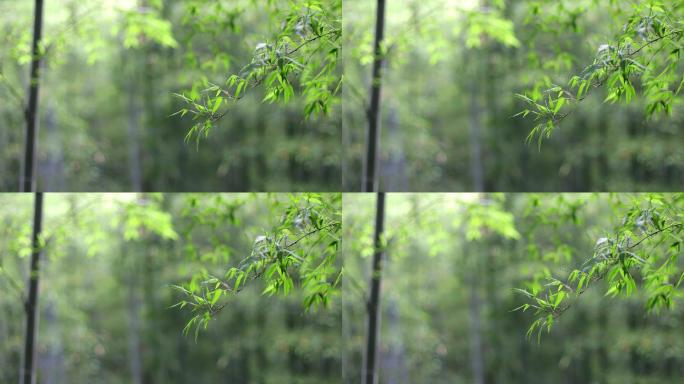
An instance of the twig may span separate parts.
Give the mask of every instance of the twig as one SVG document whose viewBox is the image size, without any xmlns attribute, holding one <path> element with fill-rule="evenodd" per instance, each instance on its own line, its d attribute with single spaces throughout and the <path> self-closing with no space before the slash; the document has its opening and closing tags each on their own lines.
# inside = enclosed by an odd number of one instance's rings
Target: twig
<svg viewBox="0 0 684 384">
<path fill-rule="evenodd" d="M 676 223 L 678 224 L 673 224 L 666 227 L 662 228 L 661 229 L 648 234 L 644 237 L 634 244 L 628 247 L 627 249 L 632 249 L 640 244 L 647 239 L 665 231 L 674 227 L 680 227 L 684 224 L 682 223 Z"/>
<path fill-rule="evenodd" d="M 284 247 L 289 248 L 293 246 L 303 239 L 311 235 L 321 231 L 330 227 L 340 225 L 340 223 L 338 222 L 333 222 L 323 226 L 315 229 L 303 235 L 297 239 L 293 242 Z"/>
<path fill-rule="evenodd" d="M 321 38 L 335 33 L 339 33 L 341 31 L 338 29 L 332 29 L 325 33 L 316 36 L 305 41 L 295 48 L 293 50 L 286 52 L 286 56 L 294 53 L 306 45 L 307 45 Z"/>
<path fill-rule="evenodd" d="M 661 36 L 652 40 L 648 41 L 640 47 L 634 51 L 630 52 L 627 56 L 630 57 L 635 55 L 642 50 L 647 47 L 667 37 L 669 37 L 676 34 L 680 34 L 683 32 L 680 30 L 676 30 Z"/>
</svg>

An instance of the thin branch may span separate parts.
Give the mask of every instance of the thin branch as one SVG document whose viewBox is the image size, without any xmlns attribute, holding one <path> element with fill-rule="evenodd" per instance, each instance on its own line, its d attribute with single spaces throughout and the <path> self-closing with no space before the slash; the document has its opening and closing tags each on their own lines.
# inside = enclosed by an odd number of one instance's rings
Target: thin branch
<svg viewBox="0 0 684 384">
<path fill-rule="evenodd" d="M 294 245 L 303 239 L 311 235 L 330 227 L 335 226 L 341 224 L 338 222 L 333 222 L 323 226 L 315 229 L 306 233 L 293 242 L 285 246 L 284 248 L 288 248 Z M 221 279 L 211 276 L 211 277 L 215 278 L 223 289 L 229 292 L 237 293 L 241 292 L 244 288 L 246 284 L 241 284 L 241 287 L 236 290 L 234 287 L 229 284 Z M 267 267 L 265 267 L 250 276 L 245 276 L 251 281 L 255 280 L 263 275 Z M 218 307 L 210 307 L 210 314 L 212 317 L 223 309 L 227 304 L 224 304 Z M 245 259 L 241 264 L 252 256 L 251 255 Z M 272 261 L 276 258 L 273 258 L 268 261 Z"/>
<path fill-rule="evenodd" d="M 284 247 L 289 248 L 293 246 L 303 239 L 311 235 L 321 231 L 330 227 L 340 225 L 340 223 L 338 222 L 333 222 L 323 226 L 315 229 L 303 235 L 297 239 L 293 242 Z"/>
<path fill-rule="evenodd" d="M 590 282 L 587 282 L 582 289 L 576 292 L 566 284 L 559 280 L 558 281 L 572 293 L 575 292 L 574 301 L 575 301 L 586 291 L 593 285 L 591 283 L 602 280 L 606 275 L 608 271 L 607 268 L 604 272 L 593 276 Z M 682 227 L 684 223 L 677 223 L 662 228 L 648 234 L 626 249 L 632 249 L 634 248 L 648 239 L 669 229 L 677 227 Z M 558 318 L 570 308 L 574 304 L 572 302 L 559 309 L 551 309 L 551 314 L 555 320 Z M 608 264 L 612 266 L 616 264 L 616 260 L 613 260 Z"/>
<path fill-rule="evenodd" d="M 340 32 L 340 29 L 333 29 L 327 32 L 306 40 L 292 50 L 286 52 L 285 56 L 291 55 L 299 50 L 303 47 L 326 36 Z M 236 97 L 227 90 L 219 86 L 219 92 L 231 100 L 238 101 L 244 97 L 246 93 L 244 90 L 240 96 Z M 230 111 L 226 110 L 224 112 L 219 114 L 211 112 L 207 118 L 207 120 L 213 123 L 222 119 Z M 260 85 L 267 76 L 264 76 L 260 78 L 256 78 L 249 84 L 250 88 L 254 88 Z M 206 113 L 195 109 L 187 109 L 188 111 L 198 116 L 204 115 Z M 267 70 L 271 70 L 275 68 L 277 64 L 272 63 L 265 67 Z M 179 95 L 187 102 L 193 103 L 195 102 L 182 95 Z M 239 72 L 241 72 L 246 68 L 254 63 L 251 63 L 245 67 Z M 206 89 L 210 91 L 214 92 L 216 90 Z M 238 75 L 243 81 L 245 79 Z M 180 113 L 180 111 L 174 114 Z"/>
<path fill-rule="evenodd" d="M 298 46 L 292 50 L 287 52 L 286 51 L 286 55 L 290 55 L 296 52 L 303 47 L 317 40 L 335 33 L 339 33 L 341 31 L 338 29 L 332 29 L 325 33 L 318 35 L 303 42 Z"/>
<path fill-rule="evenodd" d="M 676 34 L 680 34 L 683 32 L 680 30 L 676 30 L 661 36 L 652 40 L 648 41 L 640 47 L 634 51 L 631 52 L 626 56 L 631 57 L 635 55 L 645 48 L 665 38 L 672 36 Z"/>
<path fill-rule="evenodd" d="M 676 223 L 678 224 L 673 224 L 666 227 L 662 228 L 661 229 L 648 234 L 634 244 L 628 247 L 627 249 L 633 249 L 644 241 L 652 237 L 669 229 L 676 227 L 681 227 L 684 223 Z"/>
</svg>

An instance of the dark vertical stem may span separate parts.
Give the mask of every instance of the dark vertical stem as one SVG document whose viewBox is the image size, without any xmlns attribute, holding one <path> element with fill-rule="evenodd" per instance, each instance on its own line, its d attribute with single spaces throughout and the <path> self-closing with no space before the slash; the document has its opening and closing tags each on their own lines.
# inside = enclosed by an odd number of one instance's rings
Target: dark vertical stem
<svg viewBox="0 0 684 384">
<path fill-rule="evenodd" d="M 29 97 L 28 106 L 26 113 L 26 120 L 27 124 L 25 150 L 24 164 L 24 168 L 21 182 L 20 191 L 25 192 L 35 191 L 35 151 L 37 136 L 36 128 L 37 124 L 38 101 L 39 79 L 39 73 L 41 61 L 41 55 L 39 48 L 42 32 L 43 0 L 36 0 L 35 5 L 34 24 L 32 50 L 32 58 L 30 72 Z"/>
<path fill-rule="evenodd" d="M 138 52 L 134 51 L 129 54 L 130 68 L 127 91 L 128 95 L 128 129 L 127 133 L 128 145 L 128 159 L 130 184 L 132 191 L 139 192 L 142 190 L 141 155 L 140 146 L 140 135 L 141 109 L 139 95 L 139 86 L 142 82 L 138 75 L 138 66 L 140 61 L 138 59 Z"/>
<path fill-rule="evenodd" d="M 141 323 L 140 318 L 141 304 L 141 300 L 139 292 L 138 275 L 140 268 L 136 259 L 141 255 L 135 254 L 133 250 L 123 241 L 122 265 L 126 266 L 124 268 L 125 280 L 128 287 L 128 305 L 127 309 L 128 321 L 128 353 L 130 376 L 130 384 L 140 384 L 143 382 L 141 346 Z"/>
<path fill-rule="evenodd" d="M 477 246 L 471 247 L 466 242 L 466 256 L 471 260 L 471 267 L 468 273 L 469 285 L 470 290 L 469 305 L 470 339 L 471 366 L 473 371 L 473 384 L 483 384 L 486 382 L 485 377 L 485 369 L 486 369 L 484 348 L 483 322 L 481 288 L 480 284 L 483 279 L 481 267 L 481 256 L 482 246 Z M 480 205 L 485 206 L 488 204 L 486 194 L 479 194 Z"/>
<path fill-rule="evenodd" d="M 484 172 L 482 158 L 481 140 L 482 124 L 481 108 L 478 91 L 479 87 L 478 77 L 475 74 L 471 79 L 470 94 L 470 116 L 469 133 L 470 155 L 470 165 L 474 191 L 480 192 L 484 191 Z M 477 66 L 474 66 L 472 70 L 477 71 Z"/>
<path fill-rule="evenodd" d="M 484 181 L 484 171 L 482 151 L 483 115 L 483 110 L 481 102 L 481 86 L 482 80 L 480 67 L 487 64 L 480 57 L 488 58 L 489 50 L 484 40 L 480 53 L 476 51 L 467 56 L 472 60 L 470 67 L 473 71 L 470 76 L 469 93 L 470 93 L 469 134 L 470 158 L 470 168 L 474 191 L 481 192 L 485 190 Z M 489 5 L 487 0 L 482 0 L 480 6 L 480 12 L 486 13 Z"/>
<path fill-rule="evenodd" d="M 377 172 L 377 166 L 379 154 L 380 124 L 381 81 L 384 56 L 382 49 L 382 45 L 384 37 L 385 11 L 385 0 L 377 0 L 374 49 L 374 58 L 372 70 L 371 88 L 370 95 L 370 103 L 368 114 L 367 149 L 363 179 L 363 192 L 369 192 L 378 191 L 379 183 Z"/>
<path fill-rule="evenodd" d="M 363 373 L 363 381 L 367 384 L 374 384 L 378 383 L 377 356 L 379 342 L 380 322 L 380 304 L 382 265 L 384 254 L 384 246 L 382 243 L 384 229 L 385 209 L 385 194 L 381 191 L 377 196 L 374 241 L 374 250 L 371 279 L 370 284 L 370 296 L 367 305 L 368 328 L 367 329 L 367 342 Z"/>
<path fill-rule="evenodd" d="M 504 366 L 502 362 L 504 355 L 502 342 L 504 339 L 501 335 L 501 318 L 497 316 L 486 317 L 489 321 L 487 328 L 490 334 L 488 353 L 490 357 L 491 364 L 486 367 L 485 371 L 485 381 L 495 383 L 506 381 Z M 499 277 L 501 276 L 497 262 L 501 261 L 498 254 L 494 254 L 493 247 L 484 249 L 487 253 L 485 257 L 485 263 L 487 267 L 484 278 L 487 284 L 487 297 L 484 303 L 492 306 L 489 313 L 497 314 L 503 312 L 499 305 L 499 300 L 497 295 L 499 286 L 497 285 Z"/>
<path fill-rule="evenodd" d="M 474 261 L 475 270 L 470 272 L 469 283 L 470 288 L 469 303 L 470 343 L 471 364 L 472 372 L 472 383 L 477 384 L 485 384 L 485 373 L 484 352 L 482 332 L 482 315 L 481 298 L 478 284 L 479 274 L 478 262 Z M 468 257 L 478 257 L 478 255 L 468 255 Z"/>
<path fill-rule="evenodd" d="M 34 220 L 32 240 L 32 250 L 29 280 L 29 293 L 25 308 L 27 316 L 24 355 L 24 369 L 22 373 L 22 384 L 33 384 L 35 381 L 35 375 L 34 371 L 35 367 L 35 343 L 37 327 L 38 286 L 39 280 L 39 265 L 42 252 L 41 245 L 39 241 L 42 228 L 43 194 L 36 192 L 34 206 Z"/>
<path fill-rule="evenodd" d="M 470 153 L 470 165 L 474 191 L 483 192 L 485 188 L 484 181 L 484 171 L 481 140 L 483 128 L 483 122 L 480 86 L 481 65 L 486 65 L 480 57 L 480 52 L 474 52 L 471 56 L 475 65 L 471 65 L 473 72 L 470 79 L 470 118 L 469 131 Z M 466 257 L 472 258 L 473 269 L 469 272 L 469 308 L 471 365 L 474 384 L 485 384 L 485 366 L 482 325 L 482 299 L 480 293 L 480 263 L 478 259 L 480 255 L 468 253 L 472 250 L 466 245 Z M 489 5 L 487 0 L 482 0 L 480 4 L 480 12 L 486 12 Z M 485 58 L 489 52 L 487 46 L 483 44 L 482 52 Z M 480 195 L 480 204 L 485 204 L 485 197 Z"/>
</svg>

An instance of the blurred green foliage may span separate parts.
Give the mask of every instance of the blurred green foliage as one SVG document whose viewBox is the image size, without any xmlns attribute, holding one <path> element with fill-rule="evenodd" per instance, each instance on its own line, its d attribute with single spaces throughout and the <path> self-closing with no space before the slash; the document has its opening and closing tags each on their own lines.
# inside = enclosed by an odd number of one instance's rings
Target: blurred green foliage
<svg viewBox="0 0 684 384">
<path fill-rule="evenodd" d="M 676 301 L 683 291 L 675 286 L 684 267 L 672 242 L 680 241 L 678 232 L 664 230 L 637 244 L 646 234 L 656 231 L 653 212 L 660 211 L 664 229 L 670 227 L 673 220 L 681 220 L 683 195 L 673 194 L 388 194 L 386 204 L 388 227 L 385 267 L 383 271 L 380 382 L 476 383 L 476 359 L 483 365 L 483 382 L 504 383 L 598 382 L 603 383 L 668 383 L 678 381 L 683 373 L 684 345 L 678 336 L 684 329 L 681 305 Z M 345 274 L 343 280 L 343 374 L 347 383 L 359 382 L 366 331 L 364 319 L 372 246 L 373 195 L 344 195 L 343 248 Z M 628 297 L 625 285 L 616 296 L 607 294 L 623 280 L 619 271 L 614 278 L 593 279 L 580 298 L 560 298 L 561 306 L 572 303 L 538 341 L 536 331 L 529 339 L 527 332 L 536 317 L 529 312 L 514 310 L 530 300 L 515 289 L 522 288 L 531 292 L 556 292 L 557 285 L 546 286 L 555 277 L 565 283 L 568 276 L 583 265 L 594 265 L 605 244 L 617 236 L 623 244 L 630 241 L 637 258 L 623 259 L 636 285 Z M 671 309 L 657 313 L 649 311 L 664 288 L 668 287 Z M 613 266 L 620 270 L 619 256 Z M 482 217 L 499 217 L 493 222 Z M 612 262 L 611 256 L 599 262 Z M 651 212 L 649 220 L 642 213 Z"/>
<path fill-rule="evenodd" d="M 185 140 L 195 121 L 176 113 L 188 105 L 174 94 L 186 95 L 188 100 L 205 100 L 205 89 L 225 82 L 255 59 L 255 48 L 274 41 L 288 46 L 298 42 L 295 15 L 306 12 L 303 2 L 247 0 L 227 1 L 188 0 L 171 2 L 136 0 L 116 2 L 63 0 L 46 2 L 44 36 L 41 46 L 44 62 L 40 87 L 40 131 L 38 141 L 38 171 L 39 189 L 50 191 L 252 191 L 340 190 L 340 143 L 341 117 L 334 107 L 342 70 L 335 65 L 341 6 L 325 3 L 320 27 L 307 24 L 301 32 L 307 37 L 325 33 L 326 39 L 320 38 L 289 56 L 308 67 L 288 70 L 277 82 L 243 92 L 240 102 L 219 102 L 214 98 L 208 109 L 226 115 L 213 125 L 212 135 L 198 143 Z M 0 190 L 17 190 L 24 140 L 24 109 L 28 72 L 33 12 L 32 2 L 0 2 L 0 99 L 7 102 L 0 104 Z M 278 84 L 288 84 L 288 103 L 263 102 Z M 281 23 L 293 19 L 283 31 Z M 291 38 L 284 42 L 283 32 Z"/>
<path fill-rule="evenodd" d="M 283 2 L 272 1 L 264 2 L 270 13 L 282 18 L 280 29 L 266 40 L 257 44 L 250 61 L 227 79 L 222 86 L 209 82 L 206 77 L 193 85 L 192 92 L 176 95 L 188 104 L 176 113 L 182 117 L 190 112 L 194 121 L 199 121 L 189 130 L 186 140 L 195 136 L 198 141 L 201 136 L 207 137 L 214 123 L 230 113 L 230 105 L 243 98 L 250 89 L 263 86 L 266 91 L 262 101 L 271 103 L 280 102 L 286 103 L 297 94 L 302 94 L 305 100 L 304 114 L 307 118 L 319 115 L 327 115 L 336 103 L 342 80 L 341 74 L 337 67 L 338 56 L 341 49 L 340 43 L 341 29 L 341 0 L 328 1 L 307 0 Z M 197 12 L 196 4 L 189 12 L 193 14 Z M 200 87 L 205 88 L 200 92 L 196 91 Z M 223 109 L 224 100 L 228 107 Z"/>
<path fill-rule="evenodd" d="M 679 190 L 684 169 L 681 97 L 677 96 L 682 78 L 679 57 L 682 1 L 576 0 L 545 1 L 531 0 L 428 0 L 401 0 L 387 4 L 387 38 L 384 45 L 386 64 L 383 81 L 382 141 L 381 148 L 381 184 L 386 191 L 628 191 Z M 369 89 L 374 7 L 373 2 L 349 1 L 344 3 L 344 51 L 345 85 L 343 91 L 343 189 L 359 190 L 365 142 L 367 95 Z M 545 138 L 541 147 L 535 141 Z"/>
<path fill-rule="evenodd" d="M 543 138 L 548 137 L 572 111 L 565 105 L 580 104 L 594 88 L 605 88 L 606 97 L 603 102 L 614 103 L 622 101 L 628 105 L 639 91 L 645 106 L 644 116 L 650 119 L 660 114 L 671 115 L 684 81 L 680 74 L 680 42 L 683 34 L 682 13 L 684 3 L 680 1 L 667 2 L 653 0 L 626 4 L 612 2 L 610 11 L 615 18 L 625 20 L 621 27 L 615 28 L 609 40 L 597 47 L 595 58 L 582 69 L 580 73 L 571 77 L 567 87 L 549 83 L 548 78 L 538 80 L 531 94 L 531 98 L 526 95 L 517 95 L 529 106 L 519 114 L 523 116 L 532 115 L 539 122 L 530 133 L 527 140 L 537 137 L 540 147 Z M 531 3 L 530 17 L 535 18 L 537 23 L 549 23 L 558 26 L 554 20 L 539 15 L 549 12 L 559 16 L 568 13 L 567 4 L 559 2 L 554 6 L 545 6 L 540 3 Z M 575 15 L 592 11 L 591 4 L 577 9 Z M 567 49 L 559 54 L 572 58 L 572 51 Z M 572 29 L 578 30 L 576 18 Z M 547 88 L 542 93 L 541 88 Z"/>
<path fill-rule="evenodd" d="M 194 275 L 188 283 L 173 286 L 185 296 L 174 307 L 189 307 L 194 315 L 184 328 L 185 335 L 194 328 L 196 339 L 201 328 L 206 329 L 212 319 L 225 309 L 229 303 L 220 299 L 224 296 L 237 295 L 255 280 L 263 280 L 263 294 L 272 295 L 279 294 L 288 295 L 296 285 L 303 291 L 303 307 L 308 310 L 328 306 L 332 298 L 337 295 L 338 285 L 342 273 L 337 257 L 340 240 L 341 214 L 341 194 L 325 195 L 308 193 L 290 196 L 288 203 L 280 207 L 279 221 L 254 239 L 252 249 L 237 263 L 222 274 L 214 274 L 204 270 Z M 216 201 L 217 206 L 209 206 L 213 217 L 222 209 L 228 208 L 228 222 L 238 224 L 235 212 L 238 206 Z M 207 217 L 191 215 L 202 202 L 193 198 L 189 202 L 191 209 L 184 214 L 202 222 Z M 191 256 L 197 251 L 191 245 Z M 207 212 L 206 206 L 200 211 Z M 225 219 L 226 215 L 218 214 Z"/>
<path fill-rule="evenodd" d="M 298 199 L 319 199 L 339 207 L 340 195 L 199 194 L 195 195 L 109 194 L 47 194 L 45 198 L 44 247 L 39 300 L 40 317 L 37 350 L 38 382 L 97 382 L 214 383 L 218 382 L 301 383 L 340 382 L 340 307 L 336 300 L 329 300 L 326 310 L 307 312 L 303 304 L 310 290 L 299 283 L 306 280 L 291 267 L 293 287 L 287 296 L 271 297 L 262 293 L 269 285 L 268 279 L 252 279 L 239 294 L 220 297 L 226 307 L 196 339 L 181 332 L 192 316 L 189 312 L 171 307 L 185 297 L 171 286 L 187 284 L 195 275 L 223 273 L 253 251 L 255 238 L 278 226 L 288 207 Z M 24 336 L 24 313 L 23 306 L 30 240 L 31 195 L 6 194 L 0 197 L 0 293 L 0 382 L 17 382 Z"/>
</svg>

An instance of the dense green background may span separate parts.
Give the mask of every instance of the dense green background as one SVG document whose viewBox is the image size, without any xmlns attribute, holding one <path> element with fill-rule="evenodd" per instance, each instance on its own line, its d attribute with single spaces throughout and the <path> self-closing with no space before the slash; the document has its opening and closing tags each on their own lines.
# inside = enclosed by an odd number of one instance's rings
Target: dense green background
<svg viewBox="0 0 684 384">
<path fill-rule="evenodd" d="M 242 293 L 220 298 L 227 304 L 198 336 L 181 334 L 192 313 L 171 306 L 186 298 L 169 285 L 184 284 L 203 271 L 219 276 L 250 253 L 257 238 L 282 222 L 283 210 L 291 204 L 289 196 L 277 194 L 156 195 L 114 194 L 47 194 L 45 204 L 44 236 L 48 240 L 41 274 L 38 377 L 45 382 L 132 382 L 138 364 L 144 382 L 232 382 L 277 383 L 359 382 L 366 336 L 366 305 L 376 194 L 346 194 L 343 198 L 343 252 L 345 273 L 341 292 L 331 292 L 330 307 L 306 312 L 302 290 L 295 288 L 290 295 L 263 296 L 264 280 L 251 280 Z M 481 361 L 485 382 L 520 383 L 576 382 L 625 383 L 672 383 L 683 375 L 684 347 L 679 336 L 683 330 L 680 289 L 673 294 L 674 308 L 656 313 L 647 313 L 648 290 L 642 288 L 630 297 L 604 297 L 609 284 L 597 281 L 555 323 L 550 332 L 529 339 L 525 336 L 535 314 L 513 310 L 527 301 L 513 290 L 546 283 L 548 275 L 563 278 L 593 255 L 597 241 L 625 224 L 623 217 L 631 207 L 665 203 L 674 220 L 682 223 L 683 194 L 389 194 L 387 198 L 386 267 L 383 272 L 380 383 L 473 383 L 474 361 Z M 25 317 L 22 305 L 30 250 L 32 195 L 5 194 L 0 203 L 0 339 L 0 382 L 16 382 L 21 358 Z M 675 256 L 674 279 L 684 268 L 668 238 L 653 237 L 647 248 L 634 251 L 658 266 L 666 249 Z M 473 342 L 479 338 L 483 353 L 474 353 Z M 324 195 L 324 199 L 338 205 L 340 197 Z M 641 287 L 643 274 L 633 273 Z"/>
<path fill-rule="evenodd" d="M 657 314 L 645 312 L 647 295 L 642 290 L 628 298 L 603 297 L 608 285 L 600 282 L 585 292 L 573 306 L 557 319 L 550 333 L 542 333 L 539 345 L 534 334 L 529 341 L 525 334 L 534 317 L 530 312 L 512 311 L 527 301 L 512 289 L 527 287 L 546 273 L 564 278 L 592 255 L 596 241 L 621 225 L 623 216 L 635 198 L 646 205 L 650 196 L 590 194 L 529 195 L 517 194 L 479 196 L 464 194 L 388 194 L 386 199 L 387 231 L 386 265 L 382 278 L 382 325 L 379 362 L 381 383 L 477 383 L 472 372 L 476 357 L 473 346 L 474 338 L 479 337 L 482 347 L 480 360 L 484 368 L 484 383 L 678 383 L 684 373 L 684 345 L 680 336 L 684 330 L 681 302 L 675 302 L 674 309 Z M 344 382 L 355 383 L 360 379 L 366 337 L 364 297 L 367 293 L 372 250 L 373 216 L 375 212 L 375 195 L 344 195 L 344 235 L 345 279 L 343 285 L 343 335 L 345 353 L 343 363 Z M 680 223 L 684 200 L 680 195 L 665 197 L 677 207 Z M 660 245 L 643 250 L 654 259 L 659 249 L 668 249 L 670 241 L 660 241 Z M 676 280 L 684 266 L 681 259 L 676 264 Z M 480 217 L 494 217 L 493 221 L 478 221 Z M 520 236 L 516 239 L 510 223 Z"/>
<path fill-rule="evenodd" d="M 539 90 L 549 89 L 551 83 L 566 85 L 571 77 L 592 63 L 600 46 L 613 42 L 632 11 L 632 1 L 561 0 L 557 1 L 517 0 L 482 0 L 462 1 L 440 0 L 399 0 L 387 2 L 387 52 L 382 94 L 381 184 L 386 191 L 514 191 L 630 191 L 679 190 L 684 182 L 684 170 L 681 98 L 675 97 L 672 116 L 646 119 L 644 97 L 638 96 L 628 104 L 603 104 L 608 92 L 599 87 L 568 116 L 539 149 L 536 140 L 526 145 L 526 137 L 535 124 L 532 120 L 513 116 L 525 108 L 525 104 L 514 97 L 546 82 Z M 346 191 L 360 191 L 367 125 L 364 111 L 368 103 L 375 4 L 369 1 L 350 0 L 344 2 L 345 86 L 344 90 L 343 139 L 344 145 L 343 182 Z M 681 23 L 682 1 L 661 2 L 672 10 Z M 483 186 L 478 186 L 474 175 L 477 171 L 483 174 Z M 682 74 L 680 65 L 672 86 L 679 84 Z M 480 162 L 472 159 L 477 146 L 481 148 Z M 530 15 L 534 4 L 542 10 L 536 15 Z M 647 62 L 651 53 L 636 60 Z M 662 50 L 662 56 L 671 50 L 669 46 Z"/>
<path fill-rule="evenodd" d="M 337 300 L 331 300 L 327 310 L 305 311 L 302 294 L 297 288 L 288 296 L 262 296 L 264 282 L 256 280 L 236 296 L 221 298 L 227 305 L 194 340 L 193 332 L 183 336 L 182 330 L 192 314 L 186 309 L 169 308 L 183 297 L 169 285 L 187 283 L 193 275 L 203 270 L 219 274 L 234 266 L 251 251 L 255 238 L 276 225 L 288 200 L 288 195 L 170 195 L 98 194 L 47 194 L 45 200 L 44 234 L 49 240 L 41 270 L 37 351 L 38 383 L 136 383 L 136 376 L 146 383 L 303 383 L 340 382 L 340 328 L 341 314 Z M 21 297 L 25 293 L 33 200 L 31 195 L 4 194 L 0 200 L 0 383 L 18 383 L 24 339 L 25 317 Z"/>
<path fill-rule="evenodd" d="M 196 0 L 165 2 L 161 10 L 155 7 L 162 1 L 145 0 L 135 1 L 45 1 L 44 37 L 51 48 L 47 51 L 40 89 L 40 132 L 38 142 L 38 177 L 40 191 L 255 191 L 340 190 L 340 117 L 332 106 L 330 116 L 305 119 L 304 102 L 300 96 L 285 104 L 263 104 L 264 90 L 258 87 L 230 107 L 230 112 L 214 125 L 209 136 L 196 145 L 194 138 L 187 143 L 183 140 L 193 124 L 189 117 L 170 116 L 185 106 L 172 92 L 189 92 L 194 83 L 204 78 L 219 85 L 251 61 L 255 47 L 276 34 L 288 9 L 287 1 L 263 2 L 251 0 L 223 2 Z M 28 81 L 33 12 L 33 1 L 0 1 L 0 190 L 17 191 L 22 158 L 25 124 L 22 109 Z"/>
</svg>

